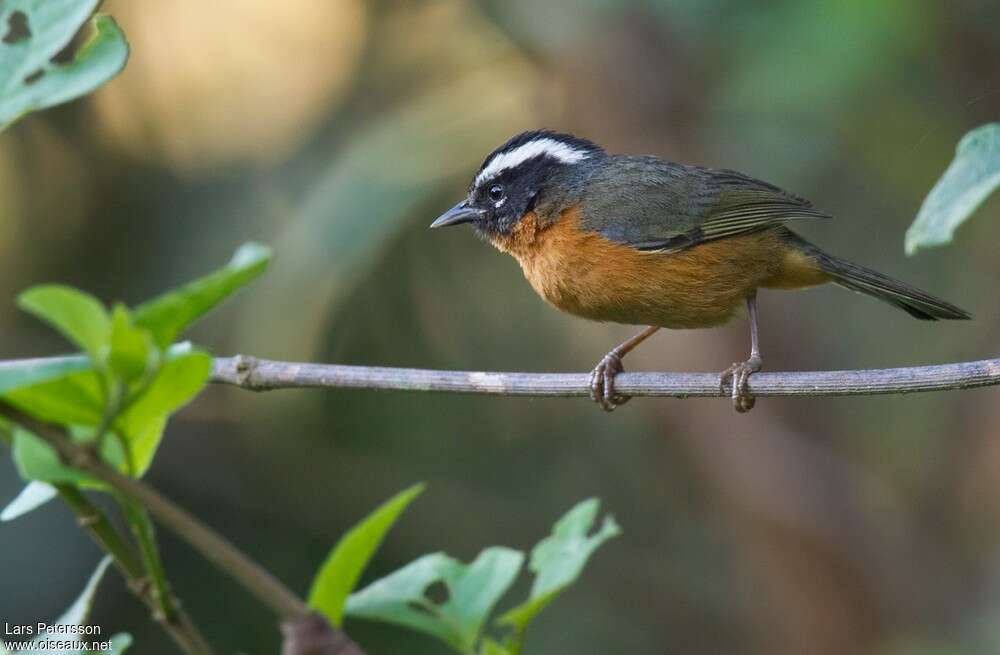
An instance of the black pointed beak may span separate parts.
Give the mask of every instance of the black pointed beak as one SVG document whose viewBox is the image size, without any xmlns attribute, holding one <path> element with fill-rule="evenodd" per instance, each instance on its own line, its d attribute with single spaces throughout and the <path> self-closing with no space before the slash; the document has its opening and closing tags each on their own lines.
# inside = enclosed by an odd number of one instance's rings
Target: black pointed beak
<svg viewBox="0 0 1000 655">
<path fill-rule="evenodd" d="M 437 218 L 429 227 L 436 228 L 455 225 L 477 221 L 483 215 L 483 210 L 467 206 L 467 201 L 462 201 Z"/>
</svg>

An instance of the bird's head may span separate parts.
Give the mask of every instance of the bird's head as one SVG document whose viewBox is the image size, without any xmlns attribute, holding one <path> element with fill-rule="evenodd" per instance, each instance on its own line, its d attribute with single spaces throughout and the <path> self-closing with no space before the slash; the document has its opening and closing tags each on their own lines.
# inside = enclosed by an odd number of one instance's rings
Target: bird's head
<svg viewBox="0 0 1000 655">
<path fill-rule="evenodd" d="M 603 157 L 605 152 L 592 142 L 570 135 L 543 130 L 520 133 L 492 152 L 484 161 L 469 187 L 468 196 L 433 222 L 431 228 L 470 223 L 482 236 L 491 237 L 508 234 L 526 214 L 533 211 L 537 203 L 545 197 L 566 197 L 578 176 Z"/>
</svg>

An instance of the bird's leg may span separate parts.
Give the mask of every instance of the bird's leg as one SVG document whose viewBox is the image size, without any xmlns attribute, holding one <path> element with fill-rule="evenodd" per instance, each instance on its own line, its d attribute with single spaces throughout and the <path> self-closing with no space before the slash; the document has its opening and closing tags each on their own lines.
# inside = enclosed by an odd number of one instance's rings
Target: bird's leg
<svg viewBox="0 0 1000 655">
<path fill-rule="evenodd" d="M 756 291 L 746 299 L 751 336 L 751 351 L 749 359 L 744 362 L 734 364 L 720 374 L 720 388 L 722 392 L 726 393 L 731 380 L 731 395 L 736 411 L 741 413 L 746 412 L 753 408 L 755 399 L 748 389 L 748 382 L 751 375 L 761 370 L 762 366 L 762 360 L 759 348 L 756 297 Z"/>
<path fill-rule="evenodd" d="M 614 387 L 614 379 L 617 374 L 623 372 L 622 358 L 646 339 L 657 331 L 660 327 L 647 327 L 645 330 L 622 343 L 603 357 L 591 373 L 590 384 L 590 395 L 592 400 L 600 405 L 606 411 L 611 412 L 618 406 L 627 402 L 631 398 L 616 393 Z"/>
</svg>

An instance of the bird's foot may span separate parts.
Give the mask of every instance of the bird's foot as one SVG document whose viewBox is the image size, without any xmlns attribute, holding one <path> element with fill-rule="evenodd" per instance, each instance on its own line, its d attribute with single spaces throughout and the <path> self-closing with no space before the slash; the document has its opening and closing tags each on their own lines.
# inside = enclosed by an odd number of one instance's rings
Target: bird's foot
<svg viewBox="0 0 1000 655">
<path fill-rule="evenodd" d="M 751 375 L 762 369 L 762 360 L 759 355 L 754 355 L 744 362 L 735 363 L 720 374 L 720 389 L 723 394 L 730 392 L 736 412 L 743 413 L 750 411 L 755 406 L 755 397 L 749 392 L 748 382 Z"/>
<path fill-rule="evenodd" d="M 616 393 L 614 386 L 615 375 L 624 371 L 621 355 L 613 350 L 603 357 L 591 373 L 590 382 L 590 396 L 592 400 L 600 405 L 607 412 L 613 411 L 619 406 L 626 403 L 631 397 Z"/>
</svg>

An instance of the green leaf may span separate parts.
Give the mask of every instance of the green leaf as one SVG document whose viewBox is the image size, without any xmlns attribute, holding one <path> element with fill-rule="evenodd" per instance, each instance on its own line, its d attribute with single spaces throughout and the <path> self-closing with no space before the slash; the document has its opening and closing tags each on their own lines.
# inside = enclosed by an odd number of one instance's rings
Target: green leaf
<svg viewBox="0 0 1000 655">
<path fill-rule="evenodd" d="M 128 44 L 112 18 L 98 15 L 91 23 L 95 32 L 68 63 L 55 63 L 51 60 L 65 48 L 99 4 L 99 0 L 6 0 L 0 9 L 0 30 L 4 34 L 0 46 L 0 130 L 26 113 L 69 101 L 91 92 L 117 74 L 124 66 L 128 56 Z"/>
<path fill-rule="evenodd" d="M 483 640 L 480 649 L 480 655 L 514 655 L 511 651 L 506 648 L 492 639 L 487 638 Z"/>
<path fill-rule="evenodd" d="M 129 443 L 134 472 L 137 477 L 145 473 L 151 463 L 163 433 L 167 418 L 194 398 L 206 384 L 212 365 L 212 358 L 201 351 L 194 351 L 167 360 L 148 387 L 115 422 L 115 427 Z"/>
<path fill-rule="evenodd" d="M 94 297 L 81 291 L 63 285 L 41 285 L 29 289 L 21 294 L 18 299 L 18 306 L 51 325 L 88 354 L 94 362 L 102 362 L 110 343 L 111 323 L 104 306 Z"/>
<path fill-rule="evenodd" d="M 0 362 L 0 395 L 17 388 L 30 386 L 62 377 L 66 374 L 90 370 L 93 365 L 88 357 L 80 355 L 62 356 Z M 167 358 L 171 359 L 192 351 L 190 342 L 182 342 L 173 345 L 167 351 Z"/>
<path fill-rule="evenodd" d="M 0 522 L 11 521 L 30 512 L 46 503 L 57 495 L 56 489 L 48 484 L 36 481 L 30 481 L 14 500 L 8 504 L 0 514 Z"/>
<path fill-rule="evenodd" d="M 15 425 L 12 452 L 15 465 L 24 481 L 36 481 L 48 483 L 65 483 L 94 489 L 107 490 L 106 484 L 78 470 L 64 465 L 55 450 L 47 443 L 36 435 Z M 119 440 L 114 437 L 104 440 L 101 450 L 101 458 L 111 466 L 124 473 L 128 472 L 125 453 Z M 92 441 L 94 437 L 94 429 L 77 426 L 69 426 L 69 432 L 72 440 L 77 443 Z"/>
<path fill-rule="evenodd" d="M 217 271 L 143 304 L 134 310 L 136 324 L 149 330 L 160 347 L 166 347 L 186 328 L 239 288 L 245 285 L 264 272 L 271 258 L 271 250 L 265 246 L 254 243 L 248 243 L 239 248 L 228 265 Z"/>
<path fill-rule="evenodd" d="M 139 477 L 149 468 L 161 438 L 168 417 L 192 399 L 204 386 L 211 368 L 212 360 L 207 354 L 191 349 L 188 343 L 174 345 L 168 349 L 165 362 L 148 386 L 115 421 L 114 428 L 128 443 L 132 462 L 129 466 L 117 438 L 106 439 L 102 451 L 103 458 L 124 473 L 132 472 Z M 41 383 L 8 391 L 4 395 L 5 401 L 40 420 L 68 426 L 79 441 L 93 438 L 93 429 L 102 423 L 104 407 L 103 395 L 97 375 L 92 371 L 85 370 Z M 15 431 L 13 447 L 19 471 L 24 479 L 48 482 L 65 482 L 103 488 L 100 484 L 72 469 L 63 466 L 49 446 L 30 433 L 21 431 L 20 435 Z"/>
<path fill-rule="evenodd" d="M 14 442 L 12 452 L 14 463 L 21 477 L 26 481 L 36 481 L 48 483 L 54 483 L 81 484 L 89 480 L 88 476 L 81 472 L 63 465 L 55 451 L 45 442 L 34 434 L 20 428 L 14 428 Z"/>
<path fill-rule="evenodd" d="M 40 420 L 65 425 L 79 425 L 96 426 L 100 423 L 104 409 L 104 395 L 97 376 L 94 371 L 85 371 L 73 373 L 45 382 L 8 391 L 4 395 L 5 401 Z"/>
<path fill-rule="evenodd" d="M 499 620 L 498 624 L 512 626 L 518 635 L 522 634 L 532 620 L 560 593 L 573 583 L 580 575 L 589 558 L 598 547 L 609 539 L 620 534 L 620 529 L 611 516 L 606 516 L 599 530 L 594 535 L 587 535 L 593 527 L 601 504 L 598 499 L 588 499 L 578 504 L 556 523 L 550 536 L 537 544 L 532 551 L 529 567 L 536 576 L 527 601 L 505 613 Z"/>
<path fill-rule="evenodd" d="M 350 596 L 345 608 L 347 616 L 387 622 L 404 626 L 439 638 L 460 653 L 472 653 L 483 625 L 495 604 L 511 585 L 523 562 L 523 553 L 499 546 L 485 549 L 471 564 L 466 565 L 441 553 L 426 555 Z M 428 588 L 435 583 L 443 583 L 447 591 L 447 599 L 437 602 L 427 595 Z"/>
<path fill-rule="evenodd" d="M 155 365 L 158 351 L 154 346 L 151 335 L 148 330 L 134 326 L 130 312 L 124 305 L 117 304 L 112 311 L 111 323 L 110 350 L 108 361 L 111 371 L 119 378 L 127 384 L 140 379 Z"/>
<path fill-rule="evenodd" d="M 422 484 L 417 484 L 399 493 L 384 503 L 343 536 L 331 552 L 315 578 L 309 596 L 309 605 L 324 615 L 336 626 L 341 626 L 344 605 L 349 594 L 353 590 L 366 566 L 382 542 L 386 534 L 407 507 L 426 487 Z"/>
<path fill-rule="evenodd" d="M 88 370 L 92 366 L 89 358 L 82 356 L 64 356 L 45 358 L 29 359 L 0 362 L 0 394 L 21 387 L 29 386 L 54 379 L 70 373 Z"/>
<path fill-rule="evenodd" d="M 919 249 L 942 245 L 950 242 L 956 229 L 970 217 L 975 211 L 1000 184 L 1000 123 L 992 123 L 980 127 L 966 134 L 958 144 L 955 158 L 928 195 L 918 213 L 917 217 L 906 233 L 905 248 L 908 255 L 916 253 Z"/>
</svg>

